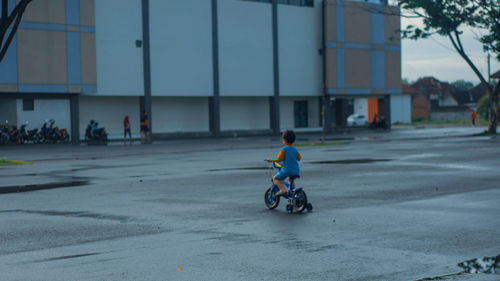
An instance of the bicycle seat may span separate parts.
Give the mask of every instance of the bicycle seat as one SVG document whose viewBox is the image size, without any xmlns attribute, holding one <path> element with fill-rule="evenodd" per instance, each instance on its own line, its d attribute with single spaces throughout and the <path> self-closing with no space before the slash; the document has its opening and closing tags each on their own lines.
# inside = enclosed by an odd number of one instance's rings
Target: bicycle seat
<svg viewBox="0 0 500 281">
<path fill-rule="evenodd" d="M 300 175 L 292 175 L 290 176 L 289 177 L 291 181 L 292 181 L 296 179 L 300 178 Z"/>
</svg>

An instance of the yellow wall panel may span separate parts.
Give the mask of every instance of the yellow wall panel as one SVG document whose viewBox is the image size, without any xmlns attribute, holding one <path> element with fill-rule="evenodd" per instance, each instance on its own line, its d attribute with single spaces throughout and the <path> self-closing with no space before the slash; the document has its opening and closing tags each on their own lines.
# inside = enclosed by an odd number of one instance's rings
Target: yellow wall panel
<svg viewBox="0 0 500 281">
<path fill-rule="evenodd" d="M 370 50 L 357 50 L 347 49 L 345 52 L 345 82 L 346 88 L 370 88 Z"/>
<path fill-rule="evenodd" d="M 345 34 L 345 42 L 356 43 L 370 44 L 370 14 L 369 5 L 362 3 L 346 1 L 344 8 Z"/>
<path fill-rule="evenodd" d="M 385 53 L 386 76 L 386 88 L 400 88 L 401 86 L 401 53 L 399 52 L 390 52 L 390 51 Z"/>
<path fill-rule="evenodd" d="M 65 12 L 65 0 L 35 0 L 30 3 L 27 7 L 23 16 L 22 20 L 32 22 L 52 23 L 59 24 L 65 24 L 66 13 Z"/>
<path fill-rule="evenodd" d="M 67 80 L 66 51 L 66 32 L 33 30 L 18 30 L 18 71 L 19 83 L 24 84 L 65 84 Z"/>
</svg>

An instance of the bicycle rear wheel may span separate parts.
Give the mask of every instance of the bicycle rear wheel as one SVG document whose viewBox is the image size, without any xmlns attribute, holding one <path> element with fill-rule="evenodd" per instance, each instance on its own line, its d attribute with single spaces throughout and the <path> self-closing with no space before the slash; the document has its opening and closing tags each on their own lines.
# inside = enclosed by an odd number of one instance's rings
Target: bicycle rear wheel
<svg viewBox="0 0 500 281">
<path fill-rule="evenodd" d="M 306 194 L 303 190 L 299 190 L 295 195 L 295 201 L 294 203 L 296 211 L 300 213 L 301 212 L 307 207 L 307 198 Z"/>
</svg>

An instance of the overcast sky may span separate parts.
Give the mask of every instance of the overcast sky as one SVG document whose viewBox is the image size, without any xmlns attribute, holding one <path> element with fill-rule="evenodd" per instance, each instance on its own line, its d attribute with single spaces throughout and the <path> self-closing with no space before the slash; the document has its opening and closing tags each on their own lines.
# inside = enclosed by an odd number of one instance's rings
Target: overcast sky
<svg viewBox="0 0 500 281">
<path fill-rule="evenodd" d="M 402 40 L 402 77 L 414 81 L 420 77 L 429 76 L 433 76 L 442 81 L 452 82 L 461 79 L 475 83 L 479 82 L 478 78 L 462 58 L 457 54 L 448 38 L 435 35 L 429 39 L 407 40 Z M 483 52 L 481 44 L 474 38 L 475 36 L 471 30 L 464 30 L 462 41 L 464 47 L 472 60 L 483 74 L 486 79 L 487 75 L 487 55 Z M 494 73 L 500 69 L 500 64 L 493 55 L 491 58 L 491 73 Z M 402 18 L 402 29 L 410 23 L 410 19 Z"/>
</svg>

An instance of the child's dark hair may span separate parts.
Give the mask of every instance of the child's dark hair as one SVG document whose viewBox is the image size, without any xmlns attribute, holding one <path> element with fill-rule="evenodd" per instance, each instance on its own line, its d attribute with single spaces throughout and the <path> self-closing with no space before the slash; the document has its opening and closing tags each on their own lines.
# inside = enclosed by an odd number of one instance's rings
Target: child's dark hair
<svg viewBox="0 0 500 281">
<path fill-rule="evenodd" d="M 296 138 L 296 137 L 295 133 L 291 130 L 285 130 L 287 131 L 283 132 L 282 138 L 289 144 L 293 144 L 295 142 Z"/>
</svg>

